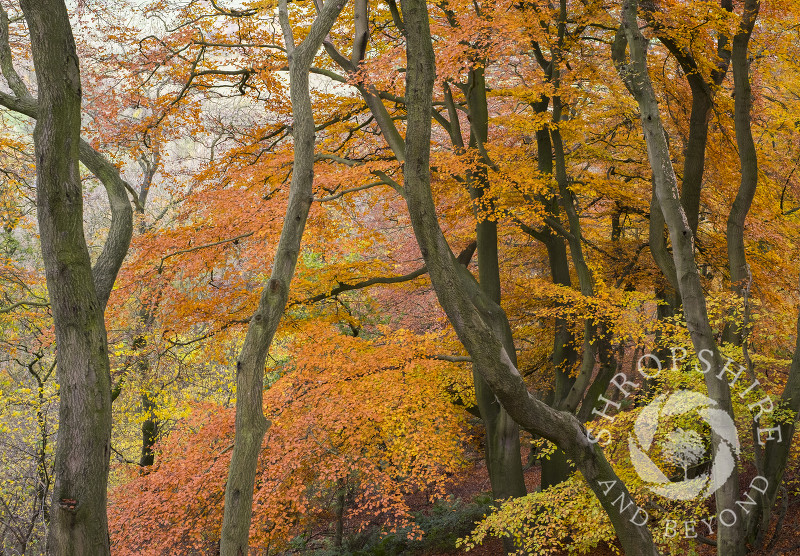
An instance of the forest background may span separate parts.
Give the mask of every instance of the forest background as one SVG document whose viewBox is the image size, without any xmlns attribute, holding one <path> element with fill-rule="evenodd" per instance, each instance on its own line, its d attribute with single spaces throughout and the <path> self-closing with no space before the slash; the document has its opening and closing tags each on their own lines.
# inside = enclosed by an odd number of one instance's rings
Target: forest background
<svg viewBox="0 0 800 556">
<path fill-rule="evenodd" d="M 7 553 L 102 554 L 288 553 L 385 554 L 460 551 L 483 542 L 491 553 L 748 553 L 795 549 L 797 484 L 795 424 L 800 403 L 800 355 L 797 348 L 800 127 L 798 68 L 800 8 L 786 1 L 661 2 L 396 0 L 123 2 L 1 1 L 0 8 L 1 179 L 0 246 L 0 546 Z M 741 446 L 737 467 L 709 500 L 665 501 L 637 474 L 626 445 L 647 404 L 680 390 L 702 392 L 737 424 Z M 705 439 L 690 467 L 661 430 L 651 457 L 674 483 L 708 471 L 721 439 L 698 420 L 675 422 Z M 678 351 L 688 356 L 643 382 L 640 371 Z M 736 525 L 703 530 L 699 521 L 729 509 Z M 698 524 L 697 536 L 669 533 L 689 521 Z M 485 472 L 484 488 L 458 489 Z M 638 507 L 649 513 L 644 527 L 630 518 Z M 621 377 L 638 383 L 634 394 L 619 387 Z M 768 489 L 753 488 L 753 476 L 766 476 Z M 598 414 L 603 405 L 616 411 L 613 422 Z M 713 372 L 693 370 L 707 359 Z"/>
</svg>

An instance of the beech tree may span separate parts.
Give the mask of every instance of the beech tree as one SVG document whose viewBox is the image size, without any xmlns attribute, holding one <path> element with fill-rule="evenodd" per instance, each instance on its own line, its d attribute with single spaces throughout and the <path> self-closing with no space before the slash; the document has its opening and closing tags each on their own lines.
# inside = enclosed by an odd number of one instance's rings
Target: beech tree
<svg viewBox="0 0 800 556">
<path fill-rule="evenodd" d="M 407 70 L 406 95 L 408 118 L 405 170 L 405 190 L 407 203 L 415 234 L 439 300 L 456 332 L 499 400 L 515 421 L 556 443 L 576 464 L 600 499 L 609 514 L 624 550 L 632 554 L 657 554 L 649 529 L 635 524 L 615 510 L 599 481 L 612 481 L 620 484 L 623 495 L 628 494 L 599 449 L 587 436 L 584 429 L 573 415 L 554 410 L 530 394 L 505 348 L 482 316 L 502 313 L 502 309 L 489 299 L 478 287 L 474 279 L 457 264 L 438 223 L 430 189 L 430 124 L 432 117 L 432 94 L 435 77 L 435 65 L 426 2 L 410 0 L 402 3 L 407 39 L 407 58 L 410 64 Z"/>
<path fill-rule="evenodd" d="M 315 55 L 347 0 L 330 0 L 320 8 L 319 14 L 305 39 L 296 46 L 286 0 L 282 0 L 279 15 L 289 62 L 290 90 L 294 120 L 292 125 L 294 160 L 288 205 L 270 279 L 263 290 L 257 311 L 251 318 L 244 344 L 236 366 L 237 392 L 236 430 L 225 499 L 225 511 L 220 548 L 222 555 L 247 554 L 257 460 L 268 424 L 263 411 L 263 377 L 268 351 L 289 297 L 289 288 L 300 253 L 303 232 L 313 198 L 315 128 L 308 83 L 309 69 Z"/>
<path fill-rule="evenodd" d="M 638 2 L 626 0 L 623 4 L 621 15 L 622 24 L 614 50 L 619 72 L 639 106 L 653 177 L 653 188 L 669 231 L 678 286 L 695 351 L 711 354 L 712 366 L 704 376 L 710 396 L 727 412 L 732 415 L 731 392 L 722 357 L 710 326 L 706 302 L 695 258 L 694 233 L 682 205 L 658 105 L 648 72 L 647 61 L 648 40 L 643 36 L 638 24 Z M 749 78 L 748 45 L 759 10 L 758 1 L 746 1 L 733 42 L 731 60 L 734 71 L 736 136 L 740 161 L 741 182 L 728 219 L 727 236 L 731 284 L 737 293 L 745 296 L 750 287 L 743 240 L 744 222 L 755 192 L 758 178 L 756 155 L 750 125 L 752 99 Z M 743 513 L 737 503 L 739 496 L 738 472 L 734 469 L 730 476 L 716 493 L 717 512 L 730 511 L 736 515 L 733 526 L 719 528 L 717 545 L 719 554 L 744 554 L 746 550 L 745 538 L 752 542 L 762 536 L 772 508 L 785 466 L 780 462 L 788 453 L 796 418 L 781 424 L 781 441 L 767 443 L 768 464 L 759 466 L 768 482 L 767 492 L 752 488 L 747 496 L 756 501 L 757 511 Z M 798 397 L 798 351 L 796 347 L 781 402 L 794 412 L 800 409 Z M 729 340 L 742 334 L 729 324 L 725 336 Z M 625 59 L 626 44 L 629 54 L 629 63 Z"/>
<path fill-rule="evenodd" d="M 127 251 L 132 232 L 132 210 L 123 181 L 117 169 L 80 137 L 81 105 L 80 69 L 66 6 L 59 0 L 49 2 L 20 2 L 30 32 L 32 52 L 37 81 L 37 98 L 33 97 L 13 67 L 8 40 L 8 16 L 3 9 L 0 39 L 0 60 L 3 74 L 14 95 L 1 94 L 0 101 L 6 107 L 36 119 L 34 134 L 37 177 L 37 213 L 57 346 L 57 373 L 60 386 L 59 429 L 55 460 L 55 474 L 48 540 L 48 552 L 58 554 L 109 553 L 106 507 L 111 425 L 111 388 L 104 313 L 115 279 Z M 81 159 L 104 184 L 109 197 L 113 218 L 103 250 L 96 262 L 91 264 L 83 229 L 83 198 L 78 165 Z"/>
<path fill-rule="evenodd" d="M 734 512 L 737 524 L 708 533 L 724 555 L 778 542 L 792 487 L 793 443 L 800 390 L 795 280 L 800 198 L 796 45 L 784 38 L 800 19 L 793 5 L 750 1 L 605 3 L 367 1 L 239 4 L 200 0 L 185 3 L 156 2 L 130 19 L 109 17 L 118 4 L 24 4 L 26 21 L 8 0 L 0 11 L 0 106 L 38 121 L 35 142 L 40 229 L 55 326 L 62 410 L 52 509 L 43 511 L 49 453 L 43 440 L 25 467 L 45 485 L 30 496 L 40 516 L 52 515 L 52 552 L 107 552 L 102 519 L 109 475 L 111 549 L 126 553 L 273 550 L 294 546 L 357 549 L 366 537 L 417 543 L 426 509 L 450 493 L 451 483 L 487 471 L 495 508 L 463 541 L 467 546 L 498 533 L 509 550 L 591 550 L 601 542 L 635 555 L 689 551 L 694 540 L 664 538 L 664 525 L 706 507 L 701 501 L 658 503 L 623 447 L 649 399 L 684 388 L 709 395 L 739 427 L 742 457 L 714 499 L 717 514 Z M 27 407 L 38 410 L 50 358 L 42 271 L 0 261 L 4 335 L 0 386 L 25 373 L 40 391 L 0 392 L 8 408 L 29 396 Z M 669 480 L 693 479 L 690 464 L 720 439 L 660 434 L 653 460 Z M 687 359 L 629 393 L 619 379 L 638 382 L 643 353 L 669 358 L 670 348 L 686 349 Z M 3 132 L 0 180 L 12 183 L 17 169 L 6 153 L 27 151 L 25 120 L 15 116 Z M 2 220 L 4 242 L 35 228 L 23 209 Z M 74 27 L 79 48 L 58 49 L 86 9 L 104 23 L 95 28 Z M 530 464 L 541 468 L 541 481 L 526 495 L 532 476 L 520 458 L 531 435 Z M 136 192 L 120 175 L 140 160 L 144 186 Z M 79 161 L 101 182 L 111 203 L 108 215 Z M 30 44 L 36 66 L 36 90 L 22 67 Z M 0 202 L 25 206 L 25 193 L 1 191 Z M 589 432 L 607 424 L 613 450 Z M 691 370 L 698 357 L 709 358 L 712 369 L 701 375 Z M 31 412 L 29 438 L 48 437 Z M 772 427 L 769 442 L 742 426 Z M 754 472 L 769 483 L 743 489 Z M 11 525 L 26 538 L 20 512 Z M 13 411 L 3 411 L 0 428 L 14 420 Z M 80 138 L 80 103 L 87 118 Z"/>
</svg>

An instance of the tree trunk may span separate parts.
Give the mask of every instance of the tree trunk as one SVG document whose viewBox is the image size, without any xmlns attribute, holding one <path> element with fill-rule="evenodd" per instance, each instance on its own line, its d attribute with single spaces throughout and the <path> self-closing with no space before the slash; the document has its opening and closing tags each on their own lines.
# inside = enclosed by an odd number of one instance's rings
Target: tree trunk
<svg viewBox="0 0 800 556">
<path fill-rule="evenodd" d="M 738 296 L 744 298 L 744 321 L 748 314 L 747 298 L 751 278 L 744 245 L 744 224 L 756 190 L 758 179 L 758 161 L 751 129 L 752 94 L 749 75 L 748 45 L 761 5 L 757 0 L 746 0 L 738 31 L 732 42 L 731 64 L 734 78 L 735 101 L 734 112 L 736 138 L 741 168 L 740 186 L 730 212 L 727 227 L 728 260 L 730 269 L 731 287 Z M 768 480 L 765 489 L 751 488 L 748 495 L 757 505 L 744 516 L 744 534 L 749 542 L 759 548 L 769 527 L 771 514 L 783 476 L 791 448 L 791 443 L 796 427 L 796 418 L 774 424 L 780 429 L 763 434 L 755 428 L 755 441 L 765 446 L 760 474 Z M 799 334 L 787 382 L 777 407 L 778 411 L 796 415 L 800 408 L 800 336 Z M 727 323 L 722 339 L 737 345 L 743 345 L 745 331 L 736 323 Z M 800 317 L 798 317 L 797 332 L 800 333 Z M 768 426 L 758 423 L 768 431 Z"/>
<path fill-rule="evenodd" d="M 649 529 L 635 524 L 612 504 L 618 494 L 628 499 L 630 495 L 596 445 L 591 443 L 576 418 L 572 415 L 554 410 L 531 395 L 505 347 L 484 319 L 487 312 L 503 312 L 500 308 L 485 296 L 469 272 L 457 263 L 439 225 L 430 189 L 430 146 L 432 111 L 432 94 L 435 77 L 435 66 L 427 5 L 423 0 L 404 0 L 401 4 L 407 35 L 407 52 L 406 95 L 408 122 L 406 141 L 404 178 L 407 204 L 417 242 L 428 267 L 432 282 L 438 298 L 456 332 L 504 408 L 515 421 L 557 444 L 575 462 L 607 511 L 625 551 L 632 555 L 657 555 Z"/>
<path fill-rule="evenodd" d="M 758 161 L 751 128 L 752 93 L 749 76 L 748 45 L 760 7 L 759 0 L 745 0 L 744 11 L 737 34 L 733 37 L 731 59 L 734 81 L 734 114 L 736 138 L 741 169 L 740 185 L 728 217 L 726 234 L 731 286 L 738 297 L 745 298 L 750 285 L 750 271 L 747 262 L 744 241 L 744 224 L 755 194 L 758 180 Z M 727 323 L 722 340 L 741 346 L 743 331 L 737 323 Z"/>
<path fill-rule="evenodd" d="M 704 79 L 698 72 L 689 76 L 692 99 L 689 127 L 689 137 L 686 144 L 681 192 L 681 203 L 685 210 L 689 226 L 696 239 L 699 219 L 702 182 L 705 165 L 705 159 L 708 131 L 708 120 L 712 106 L 712 100 L 696 81 Z"/>
<path fill-rule="evenodd" d="M 757 546 L 762 544 L 764 534 L 768 531 L 771 513 L 776 500 L 790 452 L 798 418 L 790 418 L 774 425 L 780 426 L 779 432 L 769 433 L 774 436 L 772 440 L 766 440 L 766 434 L 761 438 L 765 445 L 761 475 L 767 479 L 766 493 L 751 487 L 749 495 L 758 504 L 745 517 L 745 533 L 749 541 Z M 796 345 L 790 369 L 789 376 L 780 400 L 776 405 L 775 411 L 796 416 L 800 411 L 800 314 L 796 326 Z"/>
<path fill-rule="evenodd" d="M 587 297 L 594 296 L 593 279 L 582 250 L 582 235 L 580 221 L 576 208 L 574 194 L 569 188 L 564 147 L 558 124 L 561 120 L 562 108 L 560 97 L 556 96 L 553 99 L 553 121 L 554 125 L 550 131 L 553 146 L 556 181 L 558 185 L 561 204 L 567 216 L 569 229 L 568 240 L 572 261 L 579 279 L 579 286 L 582 294 Z M 595 357 L 598 346 L 597 329 L 599 325 L 593 318 L 585 318 L 584 323 L 584 332 L 581 367 L 569 392 L 558 408 L 572 412 L 576 411 L 590 385 L 595 365 Z M 553 82 L 557 88 L 560 82 L 558 69 L 553 69 Z"/>
<path fill-rule="evenodd" d="M 554 371 L 554 382 L 551 405 L 557 408 L 561 407 L 575 383 L 575 377 L 570 375 L 578 360 L 578 354 L 574 347 L 575 340 L 566 319 L 557 317 L 554 323 L 553 351 L 552 360 Z M 540 237 L 546 247 L 552 280 L 554 284 L 571 287 L 571 280 L 565 240 L 554 232 L 551 227 L 546 227 Z M 568 478 L 573 469 L 562 450 L 557 448 L 550 458 L 541 461 L 541 489 L 559 484 Z M 553 175 L 553 151 L 549 128 L 537 130 L 538 170 L 545 174 Z M 556 220 L 559 216 L 559 206 L 556 195 L 551 199 L 539 198 L 547 212 Z M 550 100 L 544 100 L 535 104 L 534 108 L 538 113 L 546 112 Z"/>
<path fill-rule="evenodd" d="M 654 188 L 669 231 L 679 288 L 683 303 L 687 325 L 696 354 L 704 351 L 711 354 L 711 369 L 704 374 L 709 396 L 733 419 L 730 390 L 727 379 L 722 380 L 716 377 L 722 367 L 720 354 L 709 323 L 706 302 L 694 256 L 693 236 L 679 199 L 677 183 L 656 98 L 648 72 L 647 63 L 648 40 L 642 35 L 637 22 L 638 3 L 634 0 L 624 0 L 621 14 L 621 27 L 613 48 L 615 62 L 621 77 L 638 103 L 651 167 L 654 175 Z M 736 523 L 740 523 L 742 517 L 736 503 L 738 496 L 738 471 L 734 468 L 730 475 L 715 493 L 717 512 L 730 511 L 736 516 Z M 733 556 L 745 553 L 739 526 L 718 528 L 718 553 Z M 625 55 L 626 44 L 630 51 L 630 61 L 626 64 Z M 716 447 L 722 440 L 714 433 L 713 440 Z"/>
<path fill-rule="evenodd" d="M 508 415 L 499 403 L 478 369 L 473 366 L 474 383 L 479 410 L 486 429 L 485 455 L 494 499 L 499 500 L 527 495 L 522 468 L 520 449 L 519 427 Z M 487 192 L 488 178 L 486 166 L 479 166 L 477 170 L 469 172 L 467 178 L 472 199 L 480 207 L 476 211 L 477 222 L 476 227 L 479 281 L 482 291 L 498 306 L 501 302 L 501 287 L 498 248 L 497 222 L 492 215 L 486 217 L 480 214 L 484 211 L 491 212 L 494 206 Z M 467 98 L 470 126 L 470 146 L 485 145 L 488 139 L 488 105 L 486 95 L 486 86 L 483 67 L 471 69 L 467 89 Z M 512 359 L 516 365 L 516 352 L 510 329 L 507 323 L 499 329 L 507 332 L 500 337 Z"/>
<path fill-rule="evenodd" d="M 142 392 L 142 410 L 144 417 L 141 427 L 142 436 L 142 440 L 139 466 L 143 468 L 153 466 L 155 457 L 154 447 L 158 434 L 158 421 L 155 412 L 157 408 L 154 397 L 149 391 Z"/>
<path fill-rule="evenodd" d="M 281 0 L 279 13 L 289 60 L 290 92 L 293 114 L 294 163 L 287 209 L 270 279 L 263 290 L 258 307 L 249 324 L 245 340 L 237 364 L 237 391 L 234 446 L 226 485 L 224 514 L 220 547 L 221 556 L 248 555 L 248 545 L 257 462 L 264 436 L 269 424 L 263 413 L 263 380 L 267 354 L 288 299 L 289 286 L 295 270 L 300 251 L 302 236 L 313 198 L 312 187 L 313 183 L 315 132 L 308 77 L 312 60 L 347 0 L 327 0 L 304 41 L 296 47 L 288 17 L 287 0 Z"/>
<path fill-rule="evenodd" d="M 557 317 L 554 324 L 553 352 L 552 359 L 554 370 L 554 381 L 552 407 L 558 407 L 562 404 L 575 382 L 574 377 L 570 376 L 570 372 L 577 362 L 577 355 L 573 345 L 574 339 L 566 319 Z M 571 286 L 567 256 L 566 247 L 563 239 L 556 235 L 548 228 L 545 232 L 546 236 L 545 241 L 551 273 L 552 283 L 568 287 Z M 541 461 L 541 489 L 559 484 L 567 479 L 574 469 L 567 460 L 563 450 L 559 448 L 548 458 Z"/>
<path fill-rule="evenodd" d="M 106 489 L 109 465 L 111 422 L 111 390 L 106 335 L 103 313 L 104 303 L 98 294 L 83 230 L 83 203 L 79 170 L 81 87 L 77 54 L 66 7 L 62 0 L 22 0 L 21 5 L 28 25 L 39 93 L 38 114 L 34 135 L 37 175 L 37 211 L 47 283 L 54 320 L 57 349 L 57 369 L 60 388 L 59 427 L 55 458 L 55 477 L 47 553 L 68 555 L 109 554 L 109 542 L 106 508 Z"/>
<path fill-rule="evenodd" d="M 665 291 L 663 297 L 674 302 L 673 310 L 677 309 L 681 303 L 677 273 L 673 258 L 667 247 L 667 243 L 665 235 L 665 223 L 663 212 L 659 203 L 655 186 L 653 189 L 650 206 L 649 231 L 649 237 L 648 241 L 651 254 L 667 283 L 661 288 Z"/>
<path fill-rule="evenodd" d="M 697 242 L 702 183 L 704 171 L 709 122 L 715 92 L 725 78 L 731 58 L 729 39 L 723 32 L 717 36 L 717 65 L 710 73 L 710 83 L 703 74 L 691 50 L 675 41 L 657 19 L 653 17 L 653 11 L 659 9 L 654 3 L 648 3 L 642 7 L 643 14 L 661 41 L 680 64 L 690 86 L 692 100 L 689 124 L 689 135 L 685 146 L 683 176 L 681 186 L 681 202 L 690 228 Z M 719 5 L 729 12 L 733 9 L 731 0 L 721 0 Z"/>
</svg>

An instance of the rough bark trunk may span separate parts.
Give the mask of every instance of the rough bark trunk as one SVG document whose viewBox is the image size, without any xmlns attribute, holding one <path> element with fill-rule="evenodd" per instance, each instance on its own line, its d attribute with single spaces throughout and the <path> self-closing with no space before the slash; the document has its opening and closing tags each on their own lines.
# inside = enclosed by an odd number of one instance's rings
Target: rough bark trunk
<svg viewBox="0 0 800 556">
<path fill-rule="evenodd" d="M 125 190 L 133 190 L 121 177 L 117 168 L 85 141 L 81 139 L 78 147 L 80 160 L 104 186 L 108 197 L 111 210 L 112 222 L 103 249 L 92 270 L 95 286 L 102 310 L 104 310 L 117 275 L 127 252 L 131 240 L 133 228 L 132 209 Z M 14 67 L 9 41 L 9 23 L 8 14 L 0 6 L 0 71 L 14 94 L 10 95 L 0 92 L 0 105 L 19 113 L 35 119 L 39 117 L 39 102 L 30 93 Z"/>
<path fill-rule="evenodd" d="M 47 553 L 75 555 L 110 553 L 106 509 L 106 494 L 110 449 L 111 417 L 111 387 L 103 310 L 107 293 L 96 287 L 83 230 L 83 206 L 79 167 L 81 92 L 79 64 L 64 0 L 22 0 L 21 6 L 28 25 L 39 93 L 37 121 L 34 132 L 37 173 L 37 211 L 47 283 L 55 325 L 57 369 L 60 388 L 59 427 L 55 458 L 55 477 Z"/>
<path fill-rule="evenodd" d="M 457 264 L 439 226 L 430 188 L 430 144 L 432 113 L 432 97 L 435 69 L 427 6 L 424 0 L 404 0 L 401 4 L 407 36 L 407 53 L 406 96 L 408 119 L 404 178 L 407 204 L 416 238 L 427 265 L 438 299 L 460 339 L 481 371 L 500 402 L 514 420 L 560 446 L 577 465 L 607 511 L 625 551 L 633 555 L 657 555 L 648 529 L 634 524 L 612 504 L 617 493 L 628 499 L 630 494 L 614 473 L 598 446 L 590 442 L 577 419 L 572 415 L 554 410 L 531 395 L 504 346 L 484 319 L 484 307 L 495 305 L 494 311 L 503 311 L 485 296 L 471 275 Z M 604 488 L 603 480 L 615 490 L 613 494 Z"/>
<path fill-rule="evenodd" d="M 287 0 L 281 0 L 279 15 L 289 58 L 290 92 L 293 114 L 294 163 L 288 205 L 271 275 L 263 290 L 258 307 L 250 321 L 245 339 L 237 364 L 237 391 L 234 445 L 225 494 L 225 503 L 220 550 L 222 556 L 248 555 L 248 545 L 257 462 L 263 438 L 269 424 L 263 413 L 263 380 L 267 354 L 288 299 L 289 286 L 295 270 L 300 251 L 302 236 L 313 197 L 312 191 L 315 136 L 315 129 L 309 87 L 309 70 L 312 61 L 347 0 L 328 0 L 321 9 L 306 38 L 296 48 L 288 16 Z"/>
<path fill-rule="evenodd" d="M 642 35 L 637 23 L 638 1 L 624 0 L 621 13 L 621 27 L 613 48 L 615 62 L 621 77 L 638 103 L 650 162 L 654 176 L 654 188 L 669 231 L 679 288 L 683 301 L 686 320 L 696 354 L 706 349 L 711 355 L 711 370 L 704 375 L 709 395 L 733 419 L 729 383 L 716 377 L 723 365 L 709 322 L 705 298 L 694 256 L 693 235 L 680 202 L 677 183 L 656 98 L 647 69 L 647 39 Z M 735 513 L 737 524 L 742 520 L 736 501 L 738 496 L 738 473 L 735 468 L 716 492 L 717 512 L 728 511 Z M 718 550 L 720 554 L 736 556 L 744 552 L 740 527 L 719 527 L 718 536 Z M 626 64 L 625 53 L 626 44 L 630 51 L 629 60 Z M 714 446 L 723 441 L 714 435 Z"/>
</svg>

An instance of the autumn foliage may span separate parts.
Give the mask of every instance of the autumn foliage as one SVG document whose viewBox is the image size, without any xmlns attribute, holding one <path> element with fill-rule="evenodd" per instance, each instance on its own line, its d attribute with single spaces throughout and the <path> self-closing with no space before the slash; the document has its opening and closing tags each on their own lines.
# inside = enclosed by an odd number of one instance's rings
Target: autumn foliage
<svg viewBox="0 0 800 556">
<path fill-rule="evenodd" d="M 418 337 L 406 330 L 389 331 L 370 340 L 345 335 L 327 326 L 304 329 L 286 348 L 306 355 L 302 361 L 287 360 L 269 371 L 274 380 L 264 399 L 271 425 L 260 460 L 254 519 L 261 525 L 251 530 L 251 545 L 281 549 L 294 536 L 333 521 L 336 505 L 344 503 L 347 519 L 365 526 L 377 524 L 388 532 L 411 523 L 406 495 L 421 491 L 432 497 L 442 496 L 444 483 L 463 468 L 469 441 L 463 410 L 456 404 L 470 404 L 468 378 L 454 365 L 429 358 L 441 334 Z M 210 547 L 219 534 L 223 485 L 232 445 L 232 411 L 203 403 L 162 441 L 155 467 L 144 474 L 136 473 L 113 491 L 111 513 L 115 543 L 120 553 L 177 554 Z M 376 358 L 377 353 L 392 353 L 389 357 Z"/>
<path fill-rule="evenodd" d="M 237 366 L 248 328 L 275 265 L 294 167 L 296 115 L 288 79 L 289 59 L 277 1 L 107 2 L 78 2 L 71 13 L 83 85 L 82 137 L 124 177 L 134 214 L 132 240 L 105 313 L 113 404 L 108 510 L 112 552 L 123 554 L 212 554 L 219 546 L 234 435 Z M 667 520 L 694 518 L 714 505 L 656 503 L 630 464 L 626 441 L 641 407 L 662 393 L 685 389 L 708 393 L 707 385 L 690 371 L 697 360 L 685 304 L 673 261 L 674 251 L 657 197 L 638 102 L 622 82 L 628 67 L 611 56 L 620 43 L 620 1 L 447 1 L 427 4 L 435 59 L 430 179 L 439 224 L 457 262 L 485 286 L 481 270 L 497 263 L 503 332 L 507 323 L 517 368 L 531 397 L 569 414 L 591 431 L 609 425 L 613 441 L 604 455 L 640 505 L 650 504 L 655 544 L 676 555 L 697 547 L 693 540 L 667 538 L 659 532 Z M 373 0 L 346 5 L 313 60 L 309 79 L 315 129 L 313 196 L 286 307 L 267 357 L 262 405 L 270 425 L 259 453 L 249 545 L 269 555 L 313 541 L 337 551 L 365 531 L 422 538 L 418 512 L 450 494 L 454 481 L 485 465 L 485 423 L 480 421 L 470 354 L 454 333 L 460 324 L 440 308 L 410 216 L 405 185 L 407 126 L 407 38 L 402 5 Z M 798 241 L 800 231 L 800 99 L 797 92 L 800 7 L 780 0 L 761 3 L 746 55 L 758 184 L 743 227 L 748 283 L 732 283 L 728 228 L 744 167 L 730 47 L 741 28 L 746 3 L 663 0 L 639 4 L 638 21 L 648 43 L 648 67 L 687 221 L 693 230 L 693 252 L 713 342 L 760 384 L 756 392 L 733 387 L 733 413 L 742 443 L 741 489 L 763 463 L 764 451 L 751 435 L 754 403 L 766 395 L 776 407 L 767 424 L 794 424 L 791 390 L 796 365 Z M 37 233 L 32 120 L 15 109 L 7 57 L 30 90 L 37 93 L 27 25 L 16 2 L 1 0 L 7 33 L 0 35 L 3 76 L 0 148 L 0 431 L 9 438 L 0 458 L 7 466 L 0 479 L 1 500 L 25 499 L 26 504 L 0 511 L 8 547 L 43 546 L 56 431 L 55 341 Z M 560 484 L 500 505 L 460 540 L 466 548 L 497 536 L 515 538 L 506 548 L 540 554 L 619 549 L 618 533 L 586 481 L 564 464 Z M 617 372 L 635 377 L 639 357 L 679 346 L 691 354 L 682 367 L 671 369 L 624 401 L 612 426 L 590 411 Z M 84 166 L 82 172 L 88 254 L 96 261 L 112 224 L 104 184 Z M 296 45 L 306 38 L 324 2 L 284 2 Z M 558 450 L 528 429 L 522 435 L 527 467 L 545 469 Z M 788 508 L 797 495 L 797 438 L 792 438 L 780 500 Z M 776 521 L 792 517 L 779 506 L 760 534 L 783 543 Z M 486 223 L 495 228 L 496 255 L 478 237 Z M 658 463 L 677 474 L 665 451 Z"/>
</svg>

